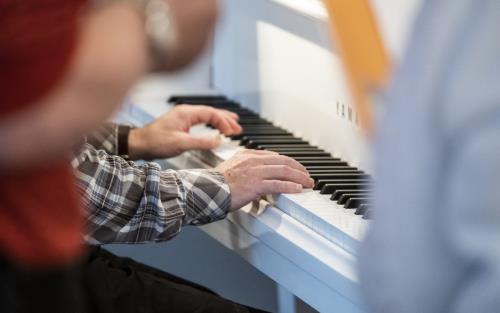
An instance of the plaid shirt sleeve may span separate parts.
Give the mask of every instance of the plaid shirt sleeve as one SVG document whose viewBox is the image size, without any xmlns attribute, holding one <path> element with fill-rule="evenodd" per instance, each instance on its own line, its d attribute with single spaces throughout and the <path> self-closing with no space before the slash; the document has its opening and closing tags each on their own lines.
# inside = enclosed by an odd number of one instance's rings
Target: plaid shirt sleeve
<svg viewBox="0 0 500 313">
<path fill-rule="evenodd" d="M 229 188 L 221 174 L 213 170 L 184 170 L 176 171 L 170 170 L 162 171 L 157 163 L 145 163 L 141 165 L 127 161 L 120 157 L 108 154 L 105 150 L 98 150 L 88 143 L 84 143 L 74 158 L 72 164 L 76 171 L 79 189 L 83 195 L 87 218 L 87 231 L 86 240 L 92 244 L 117 243 L 138 243 L 167 240 L 179 233 L 183 225 L 200 225 L 222 219 L 227 215 L 230 205 L 230 195 Z"/>
<path fill-rule="evenodd" d="M 99 150 L 104 150 L 108 153 L 112 155 L 118 155 L 118 129 L 120 125 L 112 122 L 108 122 L 103 125 L 97 130 L 85 137 L 85 141 L 94 147 Z"/>
</svg>

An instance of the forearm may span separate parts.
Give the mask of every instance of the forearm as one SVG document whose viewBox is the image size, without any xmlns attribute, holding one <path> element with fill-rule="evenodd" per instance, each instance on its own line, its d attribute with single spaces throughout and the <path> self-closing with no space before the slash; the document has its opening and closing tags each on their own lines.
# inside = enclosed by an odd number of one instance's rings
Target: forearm
<svg viewBox="0 0 500 313">
<path fill-rule="evenodd" d="M 110 156 L 104 151 L 98 151 L 86 143 L 73 161 L 78 181 L 79 188 L 82 192 L 88 216 L 87 221 L 88 240 L 92 243 L 133 243 L 168 240 L 179 232 L 182 226 L 188 224 L 197 225 L 217 220 L 225 216 L 229 208 L 229 189 L 220 176 L 209 171 L 162 171 L 157 163 L 146 163 L 140 166 L 116 156 Z"/>
</svg>

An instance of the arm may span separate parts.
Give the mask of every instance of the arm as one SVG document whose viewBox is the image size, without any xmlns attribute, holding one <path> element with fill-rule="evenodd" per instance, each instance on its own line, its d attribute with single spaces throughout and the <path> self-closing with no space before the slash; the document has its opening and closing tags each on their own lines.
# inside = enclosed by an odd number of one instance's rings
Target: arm
<svg viewBox="0 0 500 313">
<path fill-rule="evenodd" d="M 156 163 L 147 163 L 141 166 L 128 162 L 117 156 L 110 156 L 103 150 L 98 151 L 89 144 L 84 144 L 73 160 L 79 187 L 82 193 L 88 213 L 87 222 L 88 240 L 94 243 L 132 243 L 167 240 L 177 234 L 185 224 L 196 225 L 211 222 L 222 218 L 227 214 L 230 204 L 229 189 L 221 175 L 214 171 L 207 170 L 173 171 L 162 171 Z"/>
<path fill-rule="evenodd" d="M 237 122 L 238 116 L 232 112 L 200 105 L 179 105 L 146 126 L 131 129 L 128 138 L 128 145 L 129 155 L 132 160 L 145 159 L 156 159 L 173 157 L 188 150 L 197 149 L 211 149 L 219 146 L 219 140 L 212 136 L 194 136 L 189 134 L 190 128 L 195 125 L 208 123 L 212 125 L 225 135 L 237 134 L 241 132 L 241 127 Z M 86 141 L 97 149 L 101 149 L 112 155 L 118 155 L 119 148 L 118 134 L 123 125 L 110 122 L 103 125 L 97 130 L 86 136 Z"/>
</svg>

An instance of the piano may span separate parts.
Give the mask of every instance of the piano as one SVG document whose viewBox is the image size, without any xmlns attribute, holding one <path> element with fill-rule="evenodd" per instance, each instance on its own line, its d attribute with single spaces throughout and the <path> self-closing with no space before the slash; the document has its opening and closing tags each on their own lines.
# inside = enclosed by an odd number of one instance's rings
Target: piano
<svg viewBox="0 0 500 313">
<path fill-rule="evenodd" d="M 272 151 L 288 156 L 296 160 L 306 168 L 315 182 L 314 188 L 298 194 L 288 194 L 276 195 L 268 201 L 282 211 L 306 225 L 313 230 L 351 253 L 356 253 L 356 243 L 361 240 L 371 218 L 370 191 L 374 181 L 370 175 L 345 161 L 295 135 L 289 131 L 261 117 L 257 113 L 222 95 L 209 96 L 197 95 L 172 95 L 168 102 L 175 105 L 188 103 L 194 105 L 201 104 L 227 110 L 238 114 L 243 130 L 241 134 L 229 137 L 222 136 L 222 144 L 218 148 L 211 151 L 198 151 L 192 152 L 193 156 L 205 163 L 210 167 L 215 167 L 221 162 L 228 159 L 239 150 L 245 148 Z M 221 135 L 208 125 L 195 127 L 191 132 L 198 135 L 215 133 Z"/>
<path fill-rule="evenodd" d="M 211 151 L 193 151 L 159 163 L 168 168 L 210 168 L 231 157 L 239 149 L 246 148 L 270 150 L 295 158 L 309 170 L 315 181 L 315 188 L 298 194 L 283 194 L 270 196 L 231 214 L 224 220 L 200 227 L 203 231 L 281 286 L 280 297 L 287 296 L 297 297 L 318 312 L 366 313 L 360 293 L 356 267 L 357 250 L 371 221 L 372 212 L 370 191 L 377 177 L 371 170 L 370 147 L 363 137 L 335 47 L 331 42 L 326 11 L 319 0 L 221 0 L 224 14 L 215 35 L 215 43 L 203 58 L 189 71 L 176 78 L 160 75 L 153 76 L 140 83 L 131 94 L 128 105 L 121 113 L 121 119 L 137 124 L 144 124 L 180 103 L 203 104 L 230 110 L 238 114 L 244 129 L 243 134 L 223 139 L 220 147 Z M 417 7 L 418 0 L 403 2 L 397 1 L 379 0 L 374 2 L 386 41 L 396 60 L 403 50 L 407 31 Z M 218 133 L 205 124 L 192 128 L 193 133 Z M 293 308 L 280 302 L 280 312 L 295 312 Z"/>
</svg>

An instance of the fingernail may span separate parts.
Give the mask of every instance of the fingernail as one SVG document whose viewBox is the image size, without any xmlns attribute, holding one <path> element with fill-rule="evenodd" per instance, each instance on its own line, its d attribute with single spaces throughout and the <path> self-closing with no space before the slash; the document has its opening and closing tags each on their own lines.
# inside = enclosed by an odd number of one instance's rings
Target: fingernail
<svg viewBox="0 0 500 313">
<path fill-rule="evenodd" d="M 308 185 L 313 186 L 314 185 L 314 181 L 311 177 L 309 181 L 310 181 L 310 184 Z"/>
<path fill-rule="evenodd" d="M 302 185 L 298 184 L 296 184 L 296 192 L 298 192 L 302 191 Z"/>
</svg>

